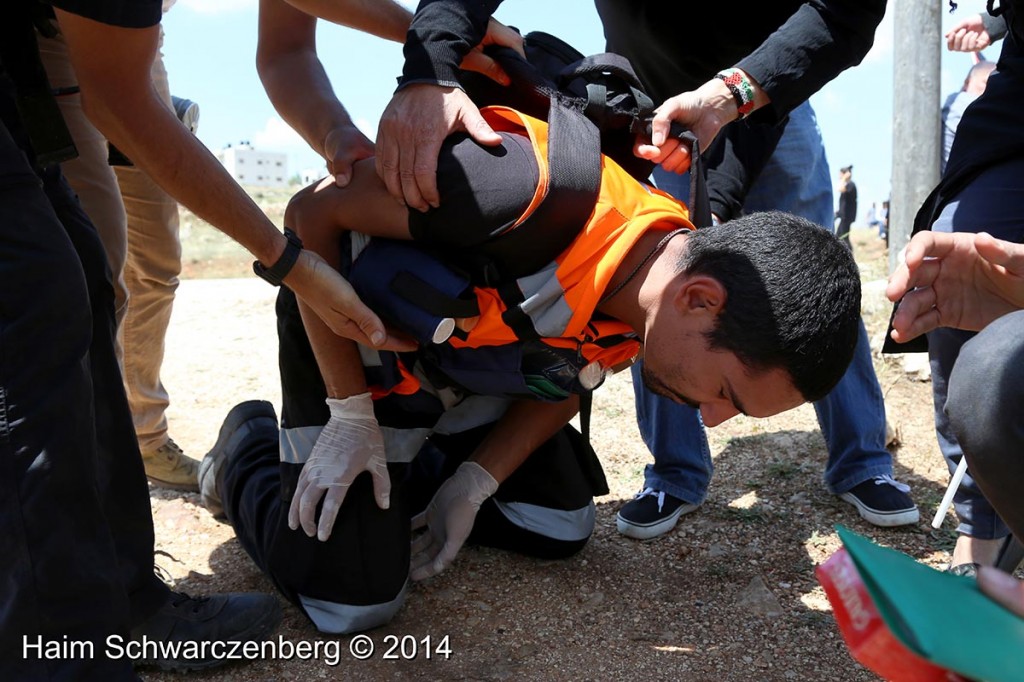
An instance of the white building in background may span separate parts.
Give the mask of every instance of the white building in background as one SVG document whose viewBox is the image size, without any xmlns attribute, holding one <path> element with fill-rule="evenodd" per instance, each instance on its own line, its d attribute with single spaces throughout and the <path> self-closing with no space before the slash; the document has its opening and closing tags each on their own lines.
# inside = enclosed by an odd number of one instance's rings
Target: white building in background
<svg viewBox="0 0 1024 682">
<path fill-rule="evenodd" d="M 217 157 L 225 167 L 229 173 L 239 184 L 260 187 L 284 187 L 288 185 L 287 166 L 287 154 L 255 150 L 249 142 L 242 142 L 234 146 L 230 145 L 217 153 Z"/>
</svg>

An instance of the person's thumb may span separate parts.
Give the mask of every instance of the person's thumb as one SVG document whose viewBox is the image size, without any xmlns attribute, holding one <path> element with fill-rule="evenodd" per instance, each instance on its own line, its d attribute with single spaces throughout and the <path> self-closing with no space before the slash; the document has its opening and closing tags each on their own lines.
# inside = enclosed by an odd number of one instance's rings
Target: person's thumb
<svg viewBox="0 0 1024 682">
<path fill-rule="evenodd" d="M 978 253 L 988 262 L 1005 267 L 1009 273 L 1019 276 L 1024 276 L 1024 250 L 1019 253 L 1014 251 L 1005 243 L 982 231 L 976 238 L 975 247 Z"/>
<path fill-rule="evenodd" d="M 343 188 L 347 186 L 351 180 L 351 167 L 346 165 L 344 166 L 336 166 L 336 169 L 334 173 L 335 185 L 340 188 Z"/>
<path fill-rule="evenodd" d="M 488 146 L 494 146 L 500 144 L 502 139 L 500 135 L 494 131 L 486 121 L 475 108 L 473 110 L 467 109 L 463 110 L 461 118 L 463 126 L 467 133 L 478 143 Z"/>
<path fill-rule="evenodd" d="M 659 111 L 652 120 L 652 138 L 651 140 L 653 145 L 659 147 L 663 146 L 668 138 L 671 125 L 671 119 L 665 111 Z"/>
<path fill-rule="evenodd" d="M 358 326 L 360 330 L 370 341 L 374 347 L 381 347 L 387 340 L 388 336 L 384 325 L 380 318 L 360 301 L 353 304 L 353 308 L 348 314 L 349 319 Z"/>
</svg>

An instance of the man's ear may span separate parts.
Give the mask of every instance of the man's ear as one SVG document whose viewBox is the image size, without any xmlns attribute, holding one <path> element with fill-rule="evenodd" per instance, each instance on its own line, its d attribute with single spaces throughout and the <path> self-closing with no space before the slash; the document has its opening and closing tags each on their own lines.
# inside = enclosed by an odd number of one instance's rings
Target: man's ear
<svg viewBox="0 0 1024 682">
<path fill-rule="evenodd" d="M 709 313 L 713 316 L 717 316 L 725 305 L 727 297 L 727 293 L 721 282 L 713 277 L 706 275 L 696 275 L 684 278 L 674 298 L 674 305 L 680 314 L 696 313 L 700 314 Z"/>
</svg>

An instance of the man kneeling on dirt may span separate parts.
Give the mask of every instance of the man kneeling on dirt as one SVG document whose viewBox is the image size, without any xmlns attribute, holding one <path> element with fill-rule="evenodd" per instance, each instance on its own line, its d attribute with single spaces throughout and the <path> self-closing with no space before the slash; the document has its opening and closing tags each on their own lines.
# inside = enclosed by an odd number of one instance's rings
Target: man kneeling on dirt
<svg viewBox="0 0 1024 682">
<path fill-rule="evenodd" d="M 547 558 L 567 557 L 584 547 L 594 527 L 594 495 L 606 492 L 602 471 L 588 443 L 567 423 L 579 410 L 580 396 L 600 383 L 607 371 L 629 363 L 644 348 L 645 382 L 656 392 L 700 409 L 705 425 L 714 426 L 739 413 L 765 418 L 827 394 L 848 367 L 856 340 L 861 295 L 858 272 L 849 251 L 830 234 L 800 218 L 778 213 L 754 214 L 722 226 L 693 231 L 686 206 L 627 175 L 612 159 L 603 159 L 597 205 L 575 239 L 545 266 L 510 281 L 470 281 L 448 265 L 522 228 L 547 193 L 546 124 L 508 109 L 484 110 L 504 140 L 500 148 L 483 148 L 462 134 L 448 138 L 438 171 L 441 207 L 422 213 L 395 204 L 375 172 L 373 158 L 359 162 L 346 189 L 329 180 L 296 195 L 285 218 L 302 240 L 350 279 L 370 306 L 420 340 L 411 352 L 378 352 L 334 335 L 284 288 L 277 303 L 283 402 L 280 436 L 272 406 L 256 400 L 233 408 L 199 474 L 205 504 L 233 524 L 241 544 L 284 594 L 324 632 L 353 632 L 386 623 L 403 603 L 407 584 L 443 571 L 466 541 Z M 410 264 L 426 257 L 425 270 Z"/>
</svg>

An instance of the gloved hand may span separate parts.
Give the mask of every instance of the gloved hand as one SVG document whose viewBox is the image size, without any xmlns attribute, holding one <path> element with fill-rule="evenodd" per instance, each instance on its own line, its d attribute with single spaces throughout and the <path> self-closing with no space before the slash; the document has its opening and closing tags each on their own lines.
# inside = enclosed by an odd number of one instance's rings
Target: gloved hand
<svg viewBox="0 0 1024 682">
<path fill-rule="evenodd" d="M 484 468 L 474 462 L 466 462 L 461 464 L 453 475 L 442 484 L 425 511 L 412 518 L 412 530 L 427 529 L 412 541 L 411 580 L 421 580 L 438 574 L 451 563 L 471 532 L 477 512 L 484 501 L 498 489 L 498 483 Z"/>
<path fill-rule="evenodd" d="M 327 398 L 331 415 L 301 472 L 289 510 L 288 524 L 295 531 L 300 525 L 309 537 L 315 533 L 321 542 L 329 538 L 338 513 L 350 486 L 356 477 L 364 471 L 371 472 L 376 502 L 381 509 L 388 509 L 391 485 L 387 470 L 383 439 L 373 411 L 373 403 L 369 392 L 342 399 Z M 318 526 L 315 518 L 317 504 L 326 493 Z"/>
</svg>

